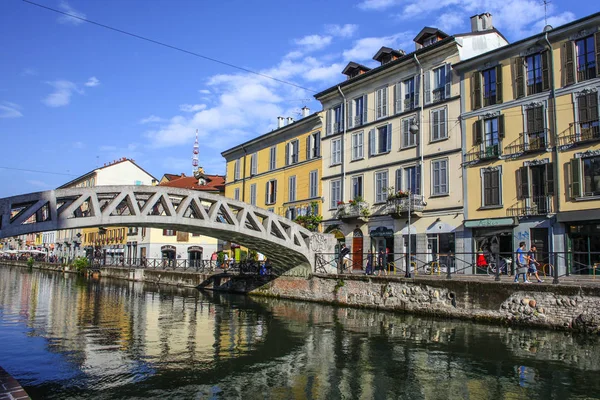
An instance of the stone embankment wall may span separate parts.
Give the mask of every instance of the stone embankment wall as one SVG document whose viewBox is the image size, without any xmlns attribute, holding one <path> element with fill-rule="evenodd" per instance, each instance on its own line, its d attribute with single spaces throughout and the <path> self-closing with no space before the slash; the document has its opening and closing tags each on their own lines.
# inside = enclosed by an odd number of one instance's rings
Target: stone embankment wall
<svg viewBox="0 0 600 400">
<path fill-rule="evenodd" d="M 600 333 L 600 287 L 557 285 L 531 285 L 478 281 L 424 279 L 420 280 L 404 279 L 392 277 L 336 276 L 314 275 L 307 279 L 303 278 L 286 277 L 277 279 L 249 292 L 252 295 L 258 295 L 329 303 L 355 307 L 367 307 L 395 311 L 490 321 L 523 325 L 556 328 Z M 240 286 L 236 291 L 244 291 Z"/>
</svg>

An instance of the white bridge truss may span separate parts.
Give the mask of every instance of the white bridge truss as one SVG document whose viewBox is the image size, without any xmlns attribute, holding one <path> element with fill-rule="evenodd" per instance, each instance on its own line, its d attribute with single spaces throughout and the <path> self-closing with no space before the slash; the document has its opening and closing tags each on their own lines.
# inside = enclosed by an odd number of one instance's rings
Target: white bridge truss
<svg viewBox="0 0 600 400">
<path fill-rule="evenodd" d="M 199 234 L 239 244 L 262 253 L 280 268 L 289 269 L 300 266 L 315 268 L 315 252 L 333 252 L 334 239 L 332 235 L 325 235 L 312 232 L 286 218 L 243 202 L 199 191 L 159 186 L 96 186 L 98 187 L 61 189 L 33 193 L 0 199 L 0 238 L 38 232 L 95 227 L 148 227 L 175 230 Z"/>
</svg>

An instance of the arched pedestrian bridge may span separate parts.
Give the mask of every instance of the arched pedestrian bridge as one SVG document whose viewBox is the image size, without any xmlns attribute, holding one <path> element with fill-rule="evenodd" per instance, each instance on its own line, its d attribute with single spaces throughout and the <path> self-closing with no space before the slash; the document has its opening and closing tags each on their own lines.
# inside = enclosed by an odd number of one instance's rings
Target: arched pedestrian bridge
<svg viewBox="0 0 600 400">
<path fill-rule="evenodd" d="M 89 188 L 71 188 L 32 193 L 0 199 L 0 238 L 47 231 L 109 226 L 146 227 L 177 230 L 199 234 L 239 244 L 263 253 L 279 268 L 286 269 L 303 266 L 315 270 L 315 253 L 332 253 L 335 242 L 333 236 L 312 232 L 286 218 L 240 201 L 233 200 L 222 196 L 191 190 L 158 186 L 98 186 Z"/>
</svg>

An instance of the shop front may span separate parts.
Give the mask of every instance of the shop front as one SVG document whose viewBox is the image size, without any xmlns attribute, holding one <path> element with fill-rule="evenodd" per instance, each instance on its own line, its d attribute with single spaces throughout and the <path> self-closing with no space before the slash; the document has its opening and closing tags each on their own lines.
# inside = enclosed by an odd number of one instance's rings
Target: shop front
<svg viewBox="0 0 600 400">
<path fill-rule="evenodd" d="M 589 275 L 594 273 L 599 274 L 600 262 L 600 210 L 583 210 L 581 211 L 564 212 L 558 214 L 558 221 L 564 223 L 566 227 L 566 242 L 568 258 L 567 259 L 569 273 L 574 274 L 578 274 Z"/>
<path fill-rule="evenodd" d="M 190 266 L 200 266 L 202 258 L 203 252 L 203 248 L 200 246 L 189 246 L 187 250 L 188 254 L 188 259 Z"/>
<path fill-rule="evenodd" d="M 370 241 L 370 248 L 376 256 L 381 253 L 381 252 L 386 255 L 386 264 L 394 262 L 394 232 L 393 228 L 388 227 L 384 226 L 377 226 L 379 227 L 373 228 L 369 231 Z"/>
<path fill-rule="evenodd" d="M 161 247 L 161 257 L 163 265 L 172 265 L 175 263 L 176 255 L 176 247 L 172 245 L 164 245 L 162 246 Z"/>
<path fill-rule="evenodd" d="M 513 247 L 513 234 L 515 226 L 517 226 L 517 222 L 515 218 L 501 218 L 474 220 L 468 220 L 464 222 L 464 227 L 470 231 L 473 242 L 473 253 L 483 253 L 491 262 L 491 258 L 498 254 L 502 257 L 508 259 L 512 259 L 513 252 L 517 249 Z M 473 271 L 476 273 L 487 273 L 487 269 L 478 268 Z M 475 254 L 471 254 L 471 260 L 474 264 Z M 469 255 L 465 254 L 466 260 Z"/>
</svg>

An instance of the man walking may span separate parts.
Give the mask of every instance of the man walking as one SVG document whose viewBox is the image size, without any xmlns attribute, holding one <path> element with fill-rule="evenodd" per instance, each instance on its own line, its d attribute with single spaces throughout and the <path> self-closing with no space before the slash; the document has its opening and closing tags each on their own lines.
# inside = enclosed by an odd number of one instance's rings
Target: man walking
<svg viewBox="0 0 600 400">
<path fill-rule="evenodd" d="M 520 242 L 516 254 L 517 255 L 516 260 L 517 268 L 514 281 L 515 283 L 519 283 L 519 275 L 522 274 L 523 276 L 524 283 L 531 283 L 527 279 L 527 260 L 526 262 L 527 257 L 525 251 L 525 242 Z"/>
<path fill-rule="evenodd" d="M 347 269 L 349 261 L 350 261 L 350 256 L 349 258 L 350 251 L 347 247 L 346 244 L 342 244 L 341 249 L 339 254 L 340 260 L 339 259 L 340 265 L 340 269 L 341 269 L 340 273 Z"/>
<path fill-rule="evenodd" d="M 538 283 L 543 283 L 543 280 L 541 280 L 538 274 L 537 267 L 539 263 L 536 258 L 536 249 L 537 251 L 536 245 L 532 245 L 527 255 L 529 264 L 528 273 L 530 279 L 533 274 L 536 278 Z"/>
</svg>

